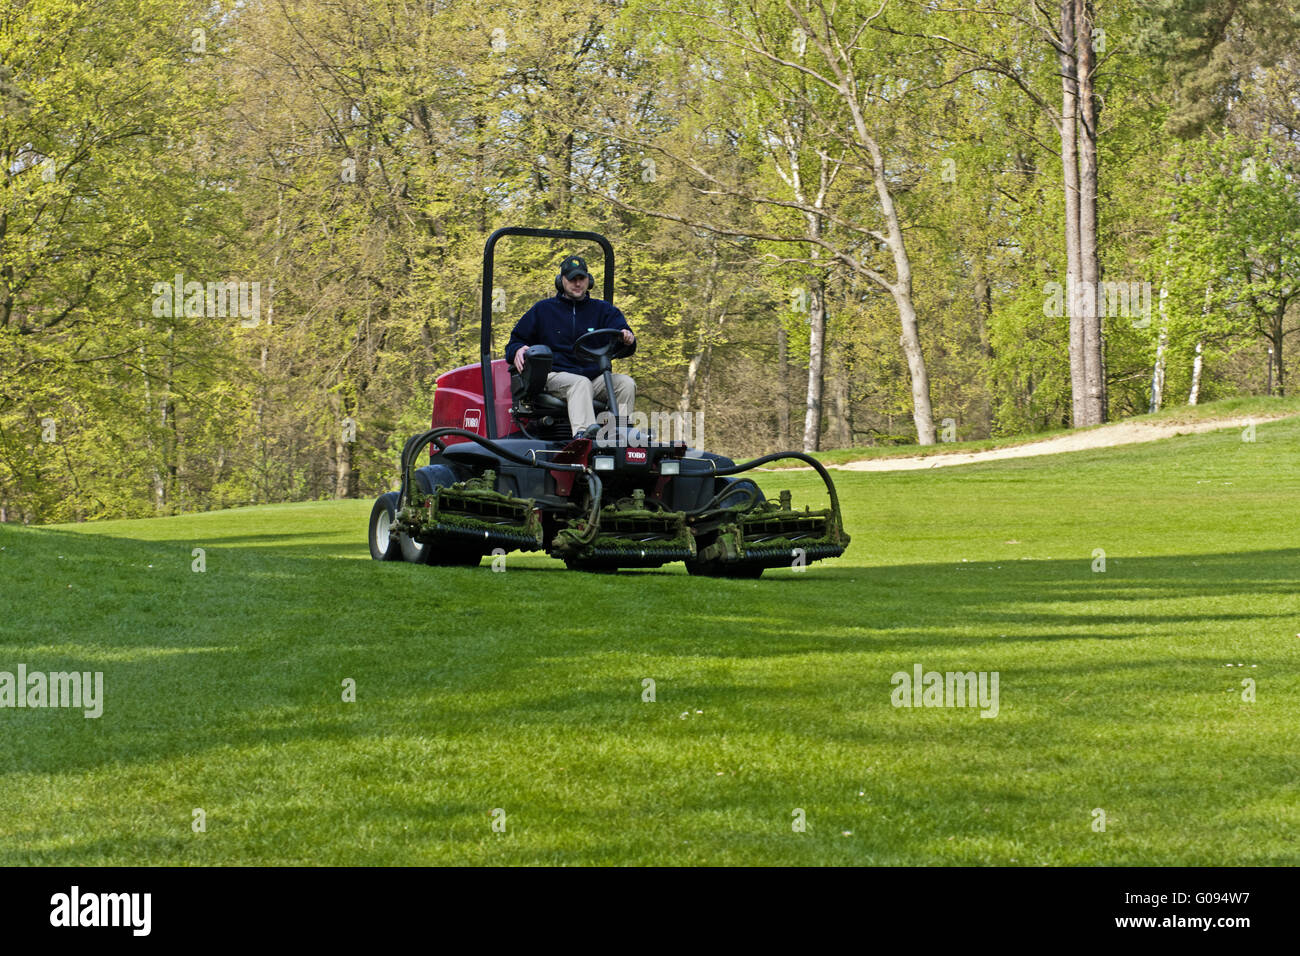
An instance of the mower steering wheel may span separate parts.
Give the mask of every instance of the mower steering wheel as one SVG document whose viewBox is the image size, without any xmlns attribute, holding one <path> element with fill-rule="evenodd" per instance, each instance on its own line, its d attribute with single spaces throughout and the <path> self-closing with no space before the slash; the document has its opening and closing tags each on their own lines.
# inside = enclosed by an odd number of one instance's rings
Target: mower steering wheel
<svg viewBox="0 0 1300 956">
<path fill-rule="evenodd" d="M 620 328 L 601 328 L 585 333 L 574 342 L 574 351 L 584 353 L 594 359 L 599 360 L 607 356 L 611 359 L 625 357 L 631 344 L 621 342 L 621 337 L 624 330 Z M 602 338 L 609 339 L 602 345 L 594 344 Z"/>
</svg>

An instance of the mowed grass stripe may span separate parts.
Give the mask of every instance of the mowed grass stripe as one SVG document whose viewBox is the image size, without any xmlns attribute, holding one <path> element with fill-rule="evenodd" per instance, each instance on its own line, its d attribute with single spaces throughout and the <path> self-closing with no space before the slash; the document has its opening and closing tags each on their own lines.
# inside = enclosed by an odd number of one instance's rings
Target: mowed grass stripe
<svg viewBox="0 0 1300 956">
<path fill-rule="evenodd" d="M 90 721 L 74 710 L 0 710 L 0 864 L 1119 864 L 1298 863 L 1300 555 L 1300 422 L 1260 424 L 1253 444 L 1234 429 L 1145 445 L 923 472 L 835 474 L 853 543 L 844 558 L 745 582 L 689 578 L 680 567 L 610 576 L 576 574 L 544 556 L 510 556 L 506 572 L 374 564 L 364 548 L 369 502 L 310 502 L 152 520 L 40 529 L 0 527 L 0 670 L 103 670 L 105 715 Z M 919 663 L 927 670 L 1000 672 L 1000 713 L 986 720 L 973 708 L 893 708 L 890 675 Z M 789 486 L 798 501 L 818 501 L 817 477 L 803 472 L 763 475 L 768 494 Z M 342 679 L 357 681 L 357 703 L 341 701 Z M 193 808 L 207 811 L 207 833 L 191 831 Z M 1241 701 L 1242 679 L 1257 681 L 1256 703 Z M 206 572 L 192 572 L 192 548 L 205 549 Z M 506 832 L 491 831 L 493 808 L 506 811 Z M 1091 829 L 1094 808 L 1106 810 L 1106 833 Z M 642 702 L 644 678 L 655 680 L 655 702 Z M 805 811 L 806 832 L 791 830 L 794 809 Z"/>
</svg>

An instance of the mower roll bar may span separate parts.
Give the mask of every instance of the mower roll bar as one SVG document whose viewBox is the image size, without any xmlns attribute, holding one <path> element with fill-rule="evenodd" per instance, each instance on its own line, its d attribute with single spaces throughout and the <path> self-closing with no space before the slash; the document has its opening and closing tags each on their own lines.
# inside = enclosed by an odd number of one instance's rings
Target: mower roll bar
<svg viewBox="0 0 1300 956">
<path fill-rule="evenodd" d="M 613 303 L 614 287 L 614 253 L 610 241 L 602 235 L 588 231 L 519 227 L 504 227 L 493 232 L 484 246 L 481 300 L 481 363 L 484 394 L 485 412 L 492 407 L 494 396 L 492 365 L 492 321 L 491 300 L 492 296 L 495 246 L 499 239 L 506 236 L 519 236 L 541 238 L 569 239 L 597 242 L 604 251 L 603 297 L 606 302 Z M 487 438 L 497 439 L 495 409 L 491 413 L 485 414 Z"/>
</svg>

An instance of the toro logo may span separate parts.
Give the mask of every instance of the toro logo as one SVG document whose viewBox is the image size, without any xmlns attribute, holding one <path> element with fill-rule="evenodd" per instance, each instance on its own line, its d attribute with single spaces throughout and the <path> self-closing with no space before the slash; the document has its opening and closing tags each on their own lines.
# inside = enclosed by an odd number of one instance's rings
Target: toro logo
<svg viewBox="0 0 1300 956">
<path fill-rule="evenodd" d="M 478 431 L 481 418 L 481 409 L 469 409 L 465 411 L 463 421 L 463 428 L 469 430 Z"/>
<path fill-rule="evenodd" d="M 647 461 L 647 451 L 643 449 L 627 448 L 625 455 L 625 461 L 629 464 L 645 464 Z"/>
</svg>

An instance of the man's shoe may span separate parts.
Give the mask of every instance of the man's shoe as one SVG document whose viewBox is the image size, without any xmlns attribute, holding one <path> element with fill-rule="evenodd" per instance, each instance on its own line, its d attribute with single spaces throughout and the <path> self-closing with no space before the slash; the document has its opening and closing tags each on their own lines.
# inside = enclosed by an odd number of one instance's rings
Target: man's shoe
<svg viewBox="0 0 1300 956">
<path fill-rule="evenodd" d="M 597 423 L 593 423 L 586 428 L 578 432 L 574 435 L 574 439 L 595 439 L 599 433 L 601 426 Z"/>
</svg>

